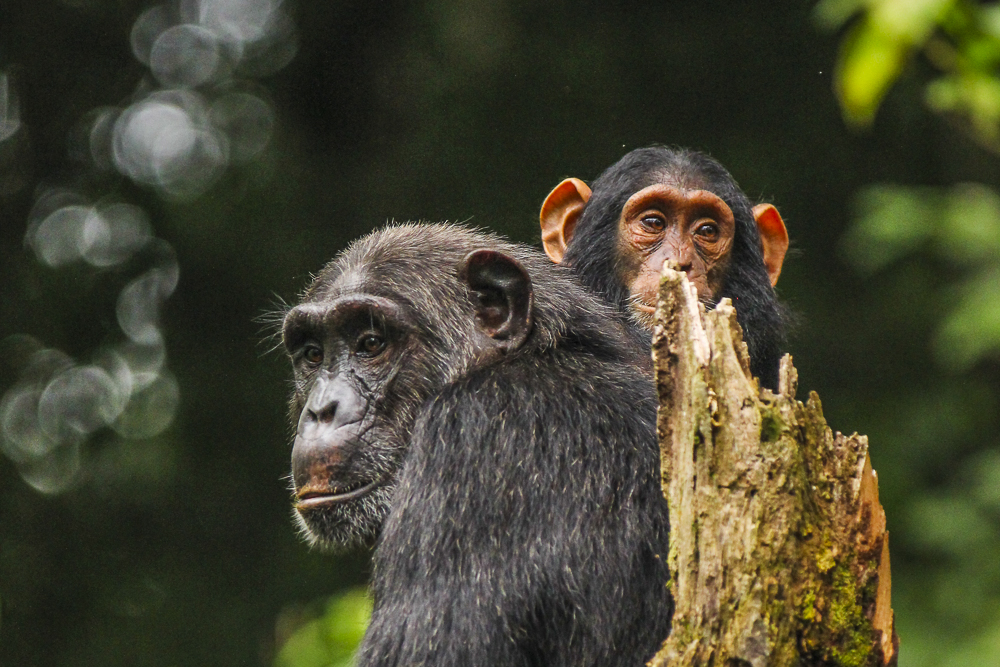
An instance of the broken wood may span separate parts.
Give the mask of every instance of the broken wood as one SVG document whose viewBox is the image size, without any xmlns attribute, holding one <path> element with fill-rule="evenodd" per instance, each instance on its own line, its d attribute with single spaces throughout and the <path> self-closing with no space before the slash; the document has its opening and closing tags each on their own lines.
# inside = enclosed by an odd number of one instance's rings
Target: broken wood
<svg viewBox="0 0 1000 667">
<path fill-rule="evenodd" d="M 797 373 L 788 354 L 782 359 L 778 394 L 760 387 L 749 371 L 749 357 L 733 307 L 726 299 L 707 314 L 683 273 L 664 269 L 653 346 L 660 405 L 658 420 L 663 490 L 671 509 L 671 592 L 675 606 L 672 633 L 650 663 L 651 667 L 780 667 L 798 665 L 877 667 L 897 664 L 898 644 L 890 601 L 891 584 L 885 515 L 879 502 L 877 478 L 869 460 L 867 436 L 832 434 L 823 416 L 819 398 L 813 391 L 805 404 L 796 400 Z"/>
</svg>

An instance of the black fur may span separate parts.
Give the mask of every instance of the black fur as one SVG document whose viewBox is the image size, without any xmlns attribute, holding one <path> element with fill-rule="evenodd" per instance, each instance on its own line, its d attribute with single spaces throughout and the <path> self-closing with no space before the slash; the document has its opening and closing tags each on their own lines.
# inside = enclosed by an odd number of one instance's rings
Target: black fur
<svg viewBox="0 0 1000 667">
<path fill-rule="evenodd" d="M 652 146 L 631 151 L 601 174 L 592 185 L 592 195 L 582 214 L 565 254 L 565 262 L 579 274 L 583 283 L 613 304 L 623 313 L 628 312 L 629 290 L 619 279 L 617 244 L 618 221 L 623 207 L 632 194 L 658 182 L 669 183 L 681 188 L 708 190 L 719 196 L 732 210 L 736 223 L 736 230 L 730 265 L 723 288 L 717 298 L 729 297 L 733 303 L 749 349 L 752 371 L 766 387 L 777 388 L 778 367 L 785 339 L 787 316 L 772 287 L 764 265 L 760 237 L 752 212 L 752 204 L 725 168 L 708 155 L 689 149 Z"/>
<path fill-rule="evenodd" d="M 358 242 L 320 276 L 308 293 L 313 300 L 353 290 L 378 293 L 409 309 L 419 338 L 435 350 L 438 365 L 409 395 L 421 397 L 412 423 L 399 426 L 412 432 L 374 558 L 374 613 L 358 656 L 358 665 L 640 665 L 651 657 L 669 633 L 672 610 L 668 588 L 668 511 L 660 489 L 655 393 L 652 381 L 634 365 L 636 351 L 613 311 L 579 285 L 571 273 L 533 250 L 453 226 L 434 225 L 387 229 Z M 534 287 L 533 327 L 523 346 L 499 356 L 475 350 L 474 312 L 455 270 L 468 251 L 490 248 L 515 258 L 526 270 Z"/>
</svg>

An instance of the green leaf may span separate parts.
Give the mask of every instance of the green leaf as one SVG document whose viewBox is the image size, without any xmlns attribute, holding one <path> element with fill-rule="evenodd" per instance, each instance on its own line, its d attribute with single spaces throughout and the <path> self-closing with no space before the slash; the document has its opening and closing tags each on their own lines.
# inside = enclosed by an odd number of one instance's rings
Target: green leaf
<svg viewBox="0 0 1000 667">
<path fill-rule="evenodd" d="M 845 119 L 850 124 L 856 126 L 868 126 L 872 123 L 877 109 L 889 88 L 901 72 L 910 51 L 910 44 L 881 31 L 869 21 L 864 21 L 853 29 L 851 34 L 844 41 L 840 52 L 835 83 L 838 96 Z"/>
<path fill-rule="evenodd" d="M 955 0 L 869 0 L 870 9 L 868 17 L 873 29 L 888 39 L 898 40 L 912 46 L 922 44 L 931 34 L 947 13 L 956 4 Z"/>
<path fill-rule="evenodd" d="M 962 100 L 959 77 L 952 75 L 946 75 L 928 83 L 925 92 L 925 101 L 931 109 L 940 113 L 954 112 L 958 110 Z"/>
<path fill-rule="evenodd" d="M 1000 259 L 1000 195 L 992 189 L 981 184 L 970 183 L 954 186 L 951 190 L 937 236 L 942 254 L 955 262 L 963 264 L 976 264 L 987 259 Z"/>
<path fill-rule="evenodd" d="M 843 40 L 839 56 L 835 85 L 846 123 L 863 128 L 870 125 L 886 93 L 901 73 L 911 53 L 926 41 L 955 4 L 955 0 L 867 0 L 868 11 Z M 852 16 L 857 7 L 848 0 L 824 0 L 815 10 L 816 20 L 826 25 L 838 25 Z"/>
<path fill-rule="evenodd" d="M 991 36 L 1000 40 L 1000 5 L 989 5 L 991 6 L 979 7 L 977 13 L 980 27 Z"/>
<path fill-rule="evenodd" d="M 984 543 L 992 543 L 995 539 L 991 524 L 987 518 L 979 512 L 972 498 L 964 494 L 953 494 L 942 497 L 929 497 L 921 499 L 910 508 L 907 514 L 908 523 L 915 529 L 910 532 L 913 538 L 928 547 L 959 557 Z"/>
<path fill-rule="evenodd" d="M 323 616 L 305 622 L 291 635 L 280 649 L 274 661 L 275 667 L 350 667 L 353 663 L 353 656 L 365 632 L 371 612 L 372 603 L 365 588 L 356 588 L 328 599 Z"/>
</svg>

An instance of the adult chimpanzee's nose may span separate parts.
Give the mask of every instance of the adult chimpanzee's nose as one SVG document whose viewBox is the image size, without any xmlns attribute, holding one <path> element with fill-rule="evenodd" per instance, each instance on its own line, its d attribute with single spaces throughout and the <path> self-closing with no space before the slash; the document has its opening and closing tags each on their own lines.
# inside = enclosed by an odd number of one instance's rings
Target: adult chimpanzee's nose
<svg viewBox="0 0 1000 667">
<path fill-rule="evenodd" d="M 331 376 L 325 373 L 316 378 L 298 422 L 298 430 L 292 450 L 292 472 L 297 493 L 319 492 L 323 493 L 332 488 L 349 485 L 349 481 L 344 481 L 352 465 L 351 461 L 357 452 L 357 425 L 365 416 L 367 405 L 364 397 L 350 380 L 340 375 Z"/>
<path fill-rule="evenodd" d="M 298 424 L 298 436 L 308 438 L 315 437 L 315 430 L 335 430 L 343 426 L 360 421 L 364 417 L 366 403 L 352 383 L 341 375 L 331 376 L 322 376 L 317 379 L 309 395 Z"/>
</svg>

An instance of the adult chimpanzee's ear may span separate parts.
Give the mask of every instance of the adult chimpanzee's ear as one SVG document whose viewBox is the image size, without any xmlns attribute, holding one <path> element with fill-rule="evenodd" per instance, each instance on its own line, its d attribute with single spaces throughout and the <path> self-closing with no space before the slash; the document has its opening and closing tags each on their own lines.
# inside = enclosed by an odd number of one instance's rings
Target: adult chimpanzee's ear
<svg viewBox="0 0 1000 667">
<path fill-rule="evenodd" d="M 530 277 L 522 265 L 513 258 L 499 252 L 484 249 L 471 252 L 465 257 L 459 269 L 459 279 L 468 286 L 474 307 L 477 328 L 507 350 L 517 349 L 525 342 L 531 330 L 532 324 L 533 289 Z"/>
<path fill-rule="evenodd" d="M 541 233 L 544 250 L 553 262 L 560 263 L 568 244 L 572 238 L 577 222 L 591 195 L 591 189 L 581 180 L 569 177 L 554 188 L 544 201 L 540 213 Z"/>
<path fill-rule="evenodd" d="M 789 244 L 788 235 L 783 220 L 775 207 L 767 203 L 762 203 L 752 208 L 761 239 L 764 261 L 772 286 L 776 284 L 781 271 L 783 261 Z"/>
</svg>

